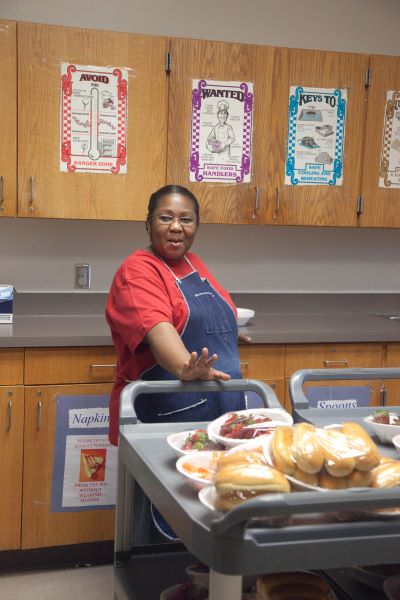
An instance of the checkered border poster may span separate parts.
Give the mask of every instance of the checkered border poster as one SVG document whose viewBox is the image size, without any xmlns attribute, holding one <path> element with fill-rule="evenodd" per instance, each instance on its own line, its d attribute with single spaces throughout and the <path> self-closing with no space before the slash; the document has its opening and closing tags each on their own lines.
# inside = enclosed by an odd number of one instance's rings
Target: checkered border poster
<svg viewBox="0 0 400 600">
<path fill-rule="evenodd" d="M 391 90 L 386 92 L 386 100 L 380 162 L 380 172 L 379 187 L 386 188 L 390 187 L 395 188 L 400 187 L 400 92 Z"/>
<path fill-rule="evenodd" d="M 196 79 L 192 81 L 192 111 L 190 157 L 190 182 L 221 182 L 233 184 L 250 182 L 251 178 L 253 101 L 253 84 L 249 82 L 208 81 Z"/>
<path fill-rule="evenodd" d="M 323 185 L 338 186 L 343 184 L 343 163 L 347 93 L 345 89 L 312 88 L 296 86 L 291 86 L 289 96 L 288 134 L 285 179 L 285 185 Z"/>
<path fill-rule="evenodd" d="M 119 68 L 86 66 L 61 63 L 61 124 L 60 171 L 72 173 L 81 172 L 119 174 L 127 173 L 127 151 L 127 69 Z"/>
</svg>

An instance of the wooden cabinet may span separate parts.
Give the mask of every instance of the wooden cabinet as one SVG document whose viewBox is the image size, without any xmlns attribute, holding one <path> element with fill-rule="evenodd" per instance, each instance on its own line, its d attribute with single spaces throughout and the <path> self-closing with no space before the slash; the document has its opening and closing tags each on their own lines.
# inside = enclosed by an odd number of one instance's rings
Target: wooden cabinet
<svg viewBox="0 0 400 600">
<path fill-rule="evenodd" d="M 362 150 L 365 115 L 365 75 L 368 64 L 368 55 L 280 48 L 275 51 L 274 78 L 274 85 L 272 121 L 269 125 L 268 146 L 265 153 L 265 160 L 268 165 L 268 208 L 266 221 L 284 225 L 355 226 L 357 222 L 357 198 L 359 194 L 362 162 Z M 339 186 L 317 185 L 285 185 L 285 169 L 288 122 L 289 90 L 291 86 L 346 89 L 348 96 L 347 112 L 345 122 L 343 185 Z M 273 209 L 273 220 L 269 219 Z"/>
<path fill-rule="evenodd" d="M 17 194 L 16 190 L 17 182 L 17 63 L 16 40 L 16 22 L 0 19 L 0 77 L 1 81 L 0 108 L 1 119 L 0 124 L 0 216 L 17 216 Z"/>
<path fill-rule="evenodd" d="M 165 54 L 167 50 L 167 38 L 19 22 L 18 27 L 18 95 L 19 101 L 18 124 L 18 173 L 19 191 L 18 215 L 25 217 L 41 217 L 81 219 L 145 220 L 149 195 L 165 183 L 167 86 L 165 67 Z M 62 63 L 95 66 L 121 67 L 128 70 L 127 166 L 127 174 L 68 173 L 60 172 L 60 95 Z"/>
<path fill-rule="evenodd" d="M 22 479 L 23 457 L 23 434 L 24 412 L 24 386 L 0 386 L 0 491 L 0 550 L 14 550 L 20 548 L 21 538 Z"/>
<path fill-rule="evenodd" d="M 294 372 L 301 369 L 318 369 L 373 368 L 380 368 L 382 364 L 382 343 L 367 343 L 353 344 L 343 343 L 341 344 L 295 344 L 286 346 L 285 377 L 287 382 L 285 400 L 287 406 L 291 406 L 289 390 L 289 381 Z M 346 386 L 369 385 L 371 390 L 371 404 L 376 405 L 380 404 L 383 381 L 359 381 L 342 379 L 339 384 Z M 310 382 L 304 387 L 320 385 L 338 385 L 337 381 L 327 380 L 323 382 Z"/>
<path fill-rule="evenodd" d="M 203 222 L 212 223 L 236 223 L 261 224 L 265 222 L 266 200 L 266 167 L 268 153 L 275 152 L 267 126 L 272 108 L 271 98 L 274 93 L 274 85 L 272 75 L 274 48 L 268 47 L 186 39 L 171 39 L 172 63 L 169 90 L 168 139 L 167 180 L 177 183 L 189 188 L 198 198 L 201 208 L 201 217 Z M 235 184 L 221 183 L 204 183 L 190 182 L 189 178 L 192 96 L 192 79 L 212 81 L 241 82 L 252 82 L 254 86 L 254 97 L 253 148 L 251 182 Z"/>
<path fill-rule="evenodd" d="M 255 379 L 263 381 L 273 388 L 282 405 L 284 405 L 285 401 L 284 365 L 285 355 L 285 345 L 253 344 L 251 345 L 239 345 L 240 363 L 243 378 L 248 379 Z"/>
<path fill-rule="evenodd" d="M 381 152 L 384 133 L 384 120 L 388 91 L 400 91 L 400 57 L 380 56 L 371 56 L 371 85 L 368 92 L 368 109 L 365 133 L 364 154 L 364 166 L 362 180 L 362 187 L 363 211 L 360 217 L 360 225 L 368 227 L 400 227 L 400 213 L 399 209 L 400 195 L 400 186 L 389 185 L 379 188 L 379 183 L 381 171 Z M 399 122 L 396 114 L 400 110 L 393 105 L 393 119 L 395 124 Z"/>
<path fill-rule="evenodd" d="M 51 512 L 52 477 L 56 412 L 56 399 L 58 394 L 71 395 L 105 394 L 110 392 L 112 384 L 74 384 L 76 385 L 39 386 L 27 387 L 25 394 L 25 418 L 24 439 L 25 447 L 23 480 L 22 549 L 45 547 L 109 540 L 114 538 L 114 510 L 99 510 L 75 512 Z"/>
<path fill-rule="evenodd" d="M 389 343 L 385 346 L 384 351 L 383 366 L 389 368 L 400 368 L 400 343 Z M 390 379 L 384 381 L 385 393 L 385 403 L 389 405 L 396 406 L 400 405 L 400 380 L 388 380 Z"/>
</svg>

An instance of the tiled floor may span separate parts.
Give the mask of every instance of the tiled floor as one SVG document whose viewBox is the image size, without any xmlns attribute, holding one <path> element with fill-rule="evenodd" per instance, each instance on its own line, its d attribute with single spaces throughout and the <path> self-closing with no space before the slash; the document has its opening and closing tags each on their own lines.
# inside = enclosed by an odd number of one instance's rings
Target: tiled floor
<svg viewBox="0 0 400 600">
<path fill-rule="evenodd" d="M 102 565 L 100 566 L 61 569 L 26 571 L 0 575 L 0 599 L 5 600 L 113 600 L 113 565 Z"/>
</svg>

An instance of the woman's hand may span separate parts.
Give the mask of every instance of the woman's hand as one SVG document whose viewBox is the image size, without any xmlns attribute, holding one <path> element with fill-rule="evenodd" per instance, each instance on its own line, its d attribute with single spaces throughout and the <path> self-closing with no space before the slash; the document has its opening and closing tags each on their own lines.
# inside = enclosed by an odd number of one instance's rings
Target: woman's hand
<svg viewBox="0 0 400 600">
<path fill-rule="evenodd" d="M 203 348 L 200 356 L 198 357 L 197 352 L 191 352 L 189 361 L 185 362 L 181 373 L 180 378 L 183 381 L 201 380 L 206 381 L 217 379 L 225 381 L 229 380 L 231 378 L 229 374 L 223 372 L 215 369 L 213 367 L 219 355 L 213 354 L 210 358 L 208 348 Z"/>
<path fill-rule="evenodd" d="M 246 334 L 242 333 L 239 333 L 238 336 L 238 342 L 250 343 L 252 338 Z"/>
</svg>

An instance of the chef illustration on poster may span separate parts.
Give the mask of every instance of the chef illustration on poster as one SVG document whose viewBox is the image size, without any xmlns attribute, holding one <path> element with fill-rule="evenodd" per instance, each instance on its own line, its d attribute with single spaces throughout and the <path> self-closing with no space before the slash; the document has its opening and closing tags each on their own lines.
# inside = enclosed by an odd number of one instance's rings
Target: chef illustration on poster
<svg viewBox="0 0 400 600">
<path fill-rule="evenodd" d="M 289 102 L 289 120 L 285 180 L 285 185 L 323 185 L 338 186 L 343 184 L 343 161 L 347 90 L 343 89 L 312 88 L 291 86 Z"/>
<path fill-rule="evenodd" d="M 251 177 L 251 153 L 253 102 L 253 84 L 249 82 L 233 82 L 197 80 L 192 81 L 192 115 L 190 161 L 190 182 L 215 182 L 234 183 L 249 182 Z"/>
<path fill-rule="evenodd" d="M 380 162 L 380 172 L 379 187 L 388 188 L 396 188 L 400 187 L 400 91 L 392 91 L 387 91 L 386 100 Z"/>
<path fill-rule="evenodd" d="M 121 174 L 127 172 L 127 70 L 122 68 L 85 66 L 62 63 L 61 68 L 61 145 L 60 170 L 69 173 L 83 172 Z"/>
<path fill-rule="evenodd" d="M 51 508 L 52 512 L 79 511 L 97 508 L 102 509 L 114 507 L 116 500 L 117 458 L 117 448 L 111 445 L 108 439 L 109 412 L 108 407 L 109 397 L 96 395 L 84 396 L 60 396 L 56 397 L 56 429 L 54 449 L 53 478 Z"/>
</svg>

